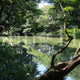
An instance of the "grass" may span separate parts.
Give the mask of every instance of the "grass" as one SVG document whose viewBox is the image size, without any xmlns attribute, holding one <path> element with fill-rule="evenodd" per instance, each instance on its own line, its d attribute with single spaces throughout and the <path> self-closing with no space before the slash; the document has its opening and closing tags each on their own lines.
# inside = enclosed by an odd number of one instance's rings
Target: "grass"
<svg viewBox="0 0 80 80">
<path fill-rule="evenodd" d="M 10 44 L 15 45 L 13 44 L 17 44 L 21 42 L 22 42 L 26 44 L 30 44 L 35 43 L 33 44 L 38 43 L 42 43 L 49 44 L 56 45 L 60 43 L 63 43 L 62 38 L 57 38 L 49 37 L 35 36 L 14 36 L 10 37 L 0 37 L 0 41 L 9 43 Z M 73 39 L 69 46 L 69 47 L 76 48 L 79 46 L 80 46 L 80 40 L 78 39 Z"/>
</svg>

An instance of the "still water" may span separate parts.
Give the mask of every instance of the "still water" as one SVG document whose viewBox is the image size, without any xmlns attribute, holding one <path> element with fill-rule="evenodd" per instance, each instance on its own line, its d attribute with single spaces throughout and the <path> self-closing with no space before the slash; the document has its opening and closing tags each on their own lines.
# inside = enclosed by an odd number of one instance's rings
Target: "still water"
<svg viewBox="0 0 80 80">
<path fill-rule="evenodd" d="M 42 43 L 42 44 L 34 44 L 35 50 L 37 50 L 41 56 L 42 55 L 42 57 L 39 58 L 37 58 L 37 60 L 36 60 L 38 62 L 38 66 L 37 69 L 38 69 L 38 71 L 40 71 L 40 75 L 36 75 L 39 76 L 42 74 L 47 70 L 50 63 L 51 57 L 52 54 L 55 53 L 58 50 L 58 48 L 61 48 L 59 47 L 57 48 L 57 46 L 56 45 L 51 45 L 51 44 L 44 44 Z M 63 54 L 63 55 L 60 55 L 56 58 L 55 63 L 57 63 L 61 61 L 61 62 L 64 62 L 67 61 L 71 59 L 71 55 L 69 53 L 71 52 L 73 54 L 74 53 L 74 50 L 71 48 L 69 51 L 65 50 L 64 53 L 66 53 L 67 55 Z M 74 79 L 74 75 L 71 75 L 71 74 L 74 74 L 75 69 L 74 71 L 72 71 L 72 73 L 69 74 L 69 75 L 65 76 L 65 80 L 76 80 L 76 79 Z M 43 55 L 45 56 L 43 57 Z M 61 57 L 63 57 L 61 58 Z M 39 57 L 39 56 L 38 56 Z M 39 60 L 38 60 L 39 59 Z M 77 80 L 78 80 L 78 79 Z"/>
<path fill-rule="evenodd" d="M 43 37 L 39 36 L 41 37 L 34 36 L 30 37 L 31 36 L 11 36 L 9 37 L 4 37 L 6 38 L 2 37 L 0 40 L 3 42 L 7 42 L 12 45 L 14 45 L 22 42 L 22 43 L 26 44 L 22 47 L 25 47 L 27 51 L 28 54 L 31 54 L 35 56 L 34 58 L 33 56 L 33 60 L 37 63 L 37 70 L 41 73 L 36 76 L 36 77 L 41 75 L 48 69 L 51 59 L 52 54 L 59 50 L 65 43 L 64 43 L 62 38 L 55 38 L 47 37 Z M 72 41 L 68 48 L 64 51 L 63 52 L 63 53 L 57 56 L 55 60 L 55 64 L 59 62 L 63 62 L 67 61 L 71 59 L 76 49 L 79 45 L 79 41 L 80 40 L 76 39 Z M 78 67 L 77 67 L 71 72 L 66 76 L 65 77 L 66 79 L 64 80 L 80 80 L 80 75 L 79 77 L 80 73 L 79 71 L 80 69 L 79 65 Z"/>
</svg>

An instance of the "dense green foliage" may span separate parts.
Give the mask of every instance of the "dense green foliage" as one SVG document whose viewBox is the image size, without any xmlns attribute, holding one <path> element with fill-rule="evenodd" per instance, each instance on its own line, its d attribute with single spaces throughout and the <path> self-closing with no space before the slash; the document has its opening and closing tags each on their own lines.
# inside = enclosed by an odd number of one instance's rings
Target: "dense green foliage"
<svg viewBox="0 0 80 80">
<path fill-rule="evenodd" d="M 33 56 L 29 54 L 28 54 L 26 49 L 21 46 L 25 44 L 21 43 L 17 45 L 12 46 L 6 43 L 1 43 L 0 41 L 0 80 L 21 80 L 19 79 L 24 80 L 30 80 L 34 79 L 37 74 L 38 76 L 38 73 L 36 69 L 37 66 L 36 65 L 35 61 L 32 60 Z"/>
<path fill-rule="evenodd" d="M 6 0 L 8 1 L 4 0 L 1 0 L 0 3 L 0 31 L 3 31 L 1 32 L 5 31 L 9 31 L 13 33 L 16 32 L 23 33 L 24 32 L 28 32 L 29 34 L 29 29 L 31 32 L 31 30 L 35 33 L 38 22 L 37 24 L 36 19 L 41 13 L 41 11 L 37 8 L 37 4 L 33 1 L 19 0 Z M 25 26 L 23 26 L 24 23 Z"/>
<path fill-rule="evenodd" d="M 80 1 L 78 0 L 61 0 L 61 2 L 63 6 L 65 13 L 66 11 L 66 15 L 67 21 L 66 19 L 67 23 L 67 28 L 72 28 L 69 26 L 78 26 L 79 29 L 80 27 L 79 23 L 80 21 L 80 5 L 79 7 Z M 58 0 L 55 0 L 55 2 L 53 8 L 50 9 L 50 14 L 49 12 L 50 16 L 54 19 L 52 20 L 60 21 L 58 22 L 59 24 L 60 27 L 62 22 L 63 22 L 62 11 L 61 12 L 60 7 L 58 3 Z"/>
<path fill-rule="evenodd" d="M 42 16 L 41 15 L 39 20 L 38 18 L 38 23 L 39 21 L 41 25 L 38 26 L 42 27 L 43 32 L 42 32 L 37 35 L 55 36 L 62 36 L 60 35 L 64 36 L 63 27 L 64 18 L 63 17 L 62 12 L 58 3 L 58 0 L 54 0 L 54 4 L 49 6 L 46 6 L 40 9 L 42 10 L 44 14 Z M 79 26 L 80 20 L 80 6 L 79 5 L 80 1 L 78 0 L 69 0 L 71 1 L 65 0 L 61 0 L 61 2 L 63 6 L 63 8 L 66 14 L 66 20 L 67 24 L 66 28 L 69 28 L 67 29 L 72 31 L 70 33 L 72 36 L 74 33 L 73 29 L 74 31 L 75 29 L 75 34 L 77 39 L 77 35 L 79 39 L 79 35 L 78 35 L 80 31 L 79 32 L 80 24 Z M 59 30 L 60 29 L 62 30 Z"/>
<path fill-rule="evenodd" d="M 16 40 L 13 36 L 12 41 L 13 39 L 12 43 L 14 43 L 14 45 L 10 43 L 9 39 L 7 39 L 7 37 L 5 42 L 0 41 L 0 80 L 33 80 L 39 73 L 37 69 L 37 64 L 36 62 L 40 63 L 48 67 L 50 62 L 52 53 L 56 52 L 56 51 L 62 47 L 64 46 L 62 45 L 66 43 L 62 41 L 64 40 L 61 38 L 66 36 L 64 36 L 65 32 L 63 30 L 63 25 L 64 19 L 62 13 L 62 12 L 58 3 L 58 0 L 50 0 L 50 2 L 54 2 L 54 4 L 47 6 L 42 7 L 44 8 L 39 9 L 37 3 L 41 1 L 39 0 L 0 0 L 0 36 L 5 35 L 26 35 L 38 35 L 62 37 L 60 38 L 54 38 L 56 39 L 45 37 L 47 38 L 41 37 L 25 37 L 21 37 L 23 43 L 15 43 L 20 39 Z M 80 37 L 80 4 L 80 0 L 61 0 L 64 10 L 66 14 L 67 30 L 69 33 L 75 40 L 72 41 L 70 45 L 63 53 L 66 53 L 66 56 L 62 54 L 62 55 L 57 56 L 55 62 L 56 63 L 59 61 L 66 61 L 70 59 L 74 52 L 78 45 L 79 47 L 80 43 L 79 41 Z M 74 72 L 79 73 L 78 69 L 80 67 L 76 68 L 76 72 L 74 69 Z M 69 55 L 69 52 L 73 53 Z M 77 80 L 78 80 L 76 76 L 75 78 Z M 27 44 L 27 47 L 24 45 Z M 72 74 L 69 75 L 72 76 Z M 75 76 L 77 75 L 75 74 L 74 74 Z M 28 40 L 23 40 L 26 39 Z M 42 61 L 44 60 L 45 62 Z M 4 41 L 4 39 L 2 40 Z M 29 43 L 28 41 L 29 39 Z M 6 43 L 7 42 L 9 43 Z"/>
<path fill-rule="evenodd" d="M 20 33 L 18 34 L 22 35 L 26 33 L 29 35 L 33 35 L 33 34 L 37 35 L 35 34 L 42 32 L 44 33 L 41 33 L 45 35 L 47 33 L 49 35 L 60 36 L 58 32 L 61 32 L 57 30 L 61 29 L 61 26 L 63 26 L 63 21 L 64 21 L 63 17 L 62 12 L 60 9 L 58 2 L 58 0 L 54 0 L 54 4 L 52 5 L 42 7 L 44 8 L 38 9 L 37 2 L 39 2 L 39 0 L 36 2 L 33 0 L 29 1 L 23 0 L 24 1 L 20 0 L 19 1 L 17 0 L 1 0 L 0 5 L 0 29 L 1 33 L 0 34 L 2 33 L 3 35 L 3 33 L 8 35 L 10 33 L 15 34 Z M 75 29 L 77 27 L 80 28 L 79 21 L 80 23 L 80 7 L 79 5 L 80 1 L 78 0 L 71 0 L 69 1 L 61 0 L 64 10 L 65 10 L 67 19 L 66 18 L 67 24 L 67 28 L 72 29 L 73 29 L 73 25 Z M 56 34 L 54 33 L 55 31 L 56 33 Z"/>
</svg>

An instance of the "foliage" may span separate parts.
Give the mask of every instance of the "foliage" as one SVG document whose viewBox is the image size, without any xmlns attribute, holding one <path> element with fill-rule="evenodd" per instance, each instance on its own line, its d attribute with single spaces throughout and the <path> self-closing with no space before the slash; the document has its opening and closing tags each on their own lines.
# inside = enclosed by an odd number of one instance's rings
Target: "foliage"
<svg viewBox="0 0 80 80">
<path fill-rule="evenodd" d="M 29 27 L 33 29 L 34 33 L 37 26 L 36 19 L 38 16 L 39 14 L 40 16 L 41 12 L 37 7 L 37 5 L 34 0 L 29 1 L 23 0 L 6 0 L 8 1 L 4 0 L 1 0 L 0 5 L 0 31 L 4 32 L 3 31 L 5 30 L 10 31 L 10 30 L 14 32 L 21 32 L 22 33 L 23 32 L 25 28 L 29 28 Z M 26 22 L 26 24 L 24 27 L 21 25 L 25 24 Z"/>
<path fill-rule="evenodd" d="M 44 35 L 51 36 L 60 36 L 60 34 L 61 30 L 59 30 L 63 24 L 64 19 L 63 18 L 62 12 L 58 4 L 58 0 L 52 0 L 54 1 L 54 4 L 49 6 L 46 6 L 40 9 L 37 8 L 36 0 L 1 0 L 0 3 L 0 34 L 7 31 L 12 33 L 12 34 L 16 33 L 14 34 L 20 33 L 21 35 L 25 33 L 26 33 L 29 35 L 33 35 L 42 32 L 40 35 L 42 34 L 44 37 Z M 0 42 L 0 63 L 0 80 L 33 80 L 38 73 L 37 69 L 37 64 L 35 63 L 36 59 L 34 56 L 36 56 L 38 60 L 36 61 L 48 66 L 51 58 L 52 53 L 58 50 L 58 48 L 60 49 L 64 43 L 62 42 L 62 38 L 61 39 L 59 38 L 54 39 L 52 38 L 47 38 L 40 36 L 42 37 L 37 37 L 33 39 L 34 38 L 30 37 L 28 39 L 29 41 L 27 48 L 24 48 L 23 45 L 25 44 L 21 43 L 17 45 L 11 45 L 7 43 L 4 43 Z M 70 59 L 74 52 L 75 48 L 79 45 L 80 41 L 78 40 L 80 37 L 79 35 L 80 33 L 80 26 L 79 21 L 80 23 L 80 1 L 78 0 L 61 0 L 65 13 L 66 11 L 67 31 L 68 31 L 70 35 L 74 37 L 74 39 L 69 46 L 63 53 L 66 53 L 67 56 L 63 55 L 60 54 L 60 55 L 56 57 L 55 63 L 57 63 L 59 61 L 66 61 Z M 49 50 L 52 45 L 49 44 L 54 44 L 55 49 Z M 38 44 L 40 40 L 42 44 Z M 71 26 L 73 26 L 77 29 L 71 29 L 74 27 Z M 72 54 L 69 55 L 69 50 Z M 43 44 L 43 43 L 47 43 L 48 45 Z M 34 40 L 34 39 L 36 40 L 36 45 Z M 30 43 L 34 43 L 34 46 L 33 44 L 29 44 Z M 26 40 L 24 40 L 22 41 L 26 42 Z M 64 34 L 62 37 L 65 37 Z M 42 61 L 45 60 L 45 63 Z M 64 33 L 65 34 L 63 31 L 62 34 Z M 22 37 L 23 39 L 25 38 L 23 37 Z M 76 43 L 74 41 L 76 40 Z M 77 26 L 78 28 L 75 27 Z M 41 0 L 37 0 L 39 1 Z M 48 41 L 49 39 L 49 43 Z M 60 43 L 59 41 L 60 39 Z M 16 43 L 15 41 L 14 43 Z M 77 79 L 76 77 L 75 79 Z M 9 40 L 8 41 L 9 43 Z"/>
<path fill-rule="evenodd" d="M 79 5 L 80 1 L 78 0 L 61 0 L 61 2 L 66 13 L 66 16 L 67 20 L 66 18 L 67 23 L 68 27 L 67 25 L 68 29 L 71 25 L 74 26 L 78 26 L 79 29 L 80 27 L 79 23 L 80 21 L 80 16 L 79 18 L 80 14 L 80 9 Z M 50 15 L 53 19 L 54 20 L 60 21 L 57 23 L 60 23 L 59 26 L 63 26 L 61 25 L 63 22 L 63 18 L 61 14 L 62 14 L 60 8 L 59 3 L 58 5 L 58 0 L 55 0 L 54 3 L 53 9 L 52 7 L 49 12 Z"/>
<path fill-rule="evenodd" d="M 0 56 L 0 80 L 30 80 L 34 79 L 34 77 L 38 74 L 38 70 L 37 72 L 36 67 L 37 67 L 35 62 L 32 60 L 33 56 L 29 54 L 28 55 L 26 49 L 21 46 L 25 44 L 21 43 L 17 45 L 13 46 L 12 46 L 6 43 L 4 43 L 0 42 L 0 53 L 1 51 Z"/>
<path fill-rule="evenodd" d="M 43 13 L 37 21 L 40 23 L 39 26 L 41 29 L 42 27 L 42 31 L 46 32 L 50 32 L 51 31 L 56 27 L 54 23 L 54 22 L 50 16 L 48 11 L 49 11 L 50 8 L 52 8 L 52 5 L 48 5 L 50 6 L 45 6 L 42 8 L 40 9 L 44 12 Z"/>
</svg>

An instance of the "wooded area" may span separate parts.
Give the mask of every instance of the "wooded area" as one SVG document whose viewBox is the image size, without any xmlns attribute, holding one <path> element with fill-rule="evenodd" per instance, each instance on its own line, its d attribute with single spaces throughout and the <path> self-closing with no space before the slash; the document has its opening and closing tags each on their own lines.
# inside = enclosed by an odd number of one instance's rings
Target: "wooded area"
<svg viewBox="0 0 80 80">
<path fill-rule="evenodd" d="M 78 0 L 46 0 L 50 5 L 45 6 L 41 8 L 38 7 L 38 5 L 41 1 L 39 0 L 1 0 L 0 3 L 0 73 L 0 80 L 64 80 L 64 77 L 69 73 L 76 67 L 80 64 L 80 22 L 80 1 Z M 59 43 L 54 42 L 54 46 L 56 46 L 60 48 L 46 57 L 47 60 L 45 60 L 45 57 L 43 53 L 39 53 L 38 55 L 38 51 L 40 50 L 41 45 L 37 45 L 39 44 L 43 44 L 42 46 L 43 48 L 45 43 L 46 43 L 51 46 L 51 45 L 53 42 L 51 40 L 51 44 L 47 43 L 47 38 L 43 43 L 42 37 L 40 38 L 42 41 L 42 43 L 39 43 L 39 40 L 35 40 L 39 38 L 34 38 L 34 36 L 42 36 L 55 38 L 55 41 L 57 41 L 56 36 L 59 40 L 59 37 L 62 41 L 63 42 Z M 36 76 L 40 73 L 37 69 L 37 66 L 41 59 L 40 58 L 42 57 L 42 61 L 41 61 L 43 64 L 49 63 L 47 64 L 49 65 L 47 71 L 43 72 L 45 73 L 43 74 L 38 77 Z M 68 60 L 65 61 L 64 58 L 60 63 L 56 63 L 56 57 L 61 54 L 62 55 L 67 55 L 67 54 L 63 52 L 67 49 L 67 52 L 69 48 L 73 49 L 76 52 L 68 52 L 69 57 L 70 56 Z M 73 47 L 69 47 L 74 39 L 78 40 L 78 44 L 77 47 Z M 25 39 L 27 40 L 18 41 L 20 37 L 18 36 L 25 36 Z M 28 43 L 28 39 L 27 36 L 31 37 L 30 38 L 30 43 Z M 45 45 L 46 50 L 44 50 L 44 53 L 48 53 L 45 51 L 48 51 L 46 46 Z M 36 62 L 35 58 L 39 58 L 39 60 Z M 14 36 L 17 36 L 17 40 L 16 41 Z M 62 59 L 62 56 L 60 56 L 60 59 Z M 32 41 L 32 36 L 34 40 Z M 47 58 L 51 59 L 49 60 L 49 62 Z M 59 44 L 62 44 L 60 47 Z M 11 37 L 12 35 L 13 37 L 13 38 Z M 18 42 L 18 43 L 15 42 L 19 41 Z M 27 47 L 24 46 L 26 45 Z"/>
</svg>

